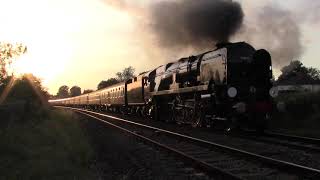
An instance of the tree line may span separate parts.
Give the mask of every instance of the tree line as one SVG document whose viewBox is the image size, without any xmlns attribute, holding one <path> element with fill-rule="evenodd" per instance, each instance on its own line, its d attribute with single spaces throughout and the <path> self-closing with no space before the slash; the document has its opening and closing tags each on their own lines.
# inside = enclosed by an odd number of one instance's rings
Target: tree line
<svg viewBox="0 0 320 180">
<path fill-rule="evenodd" d="M 274 84 L 277 85 L 294 85 L 313 84 L 320 84 L 320 70 L 316 68 L 312 67 L 308 67 L 304 66 L 302 62 L 301 62 L 297 60 L 296 61 L 292 61 L 289 65 L 285 66 L 281 69 L 281 74 L 275 82 Z"/>
<path fill-rule="evenodd" d="M 135 69 L 131 66 L 125 68 L 121 71 L 116 73 L 114 77 L 109 78 L 105 80 L 100 81 L 98 85 L 97 86 L 97 90 L 98 90 L 111 86 L 120 82 L 123 82 L 128 80 L 129 79 L 134 77 Z M 62 85 L 58 90 L 57 95 L 56 94 L 55 98 L 64 98 L 78 96 L 82 94 L 86 94 L 95 91 L 91 89 L 86 89 L 82 92 L 80 87 L 78 86 L 73 86 L 70 88 L 66 85 Z"/>
</svg>

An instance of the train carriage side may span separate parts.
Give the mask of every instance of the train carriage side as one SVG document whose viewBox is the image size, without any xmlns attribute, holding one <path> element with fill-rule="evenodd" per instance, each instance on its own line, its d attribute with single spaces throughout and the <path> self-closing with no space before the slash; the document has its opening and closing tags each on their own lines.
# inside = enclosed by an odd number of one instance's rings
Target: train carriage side
<svg viewBox="0 0 320 180">
<path fill-rule="evenodd" d="M 86 107 L 88 104 L 88 94 L 83 94 L 85 95 L 82 95 L 79 97 L 80 101 L 79 103 L 80 107 Z"/>
<path fill-rule="evenodd" d="M 90 109 L 97 109 L 98 105 L 100 105 L 100 103 L 99 92 L 91 92 L 93 93 L 89 93 L 88 96 L 88 105 Z"/>
<path fill-rule="evenodd" d="M 125 83 L 119 83 L 121 84 L 117 84 L 110 88 L 111 90 L 110 95 L 111 109 L 109 109 L 115 112 L 118 112 L 123 110 L 124 106 L 126 105 L 125 96 Z"/>
<path fill-rule="evenodd" d="M 138 76 L 128 80 L 126 83 L 126 92 L 127 110 L 131 113 L 135 113 L 141 115 L 146 115 L 146 104 L 150 98 L 150 83 L 148 79 L 149 72 L 145 72 L 138 75 Z"/>
<path fill-rule="evenodd" d="M 125 106 L 125 83 L 119 83 L 108 87 L 104 88 L 96 92 L 95 97 L 95 104 L 99 106 L 97 107 L 101 110 L 105 110 L 114 111 L 114 112 L 118 111 L 123 107 Z"/>
</svg>

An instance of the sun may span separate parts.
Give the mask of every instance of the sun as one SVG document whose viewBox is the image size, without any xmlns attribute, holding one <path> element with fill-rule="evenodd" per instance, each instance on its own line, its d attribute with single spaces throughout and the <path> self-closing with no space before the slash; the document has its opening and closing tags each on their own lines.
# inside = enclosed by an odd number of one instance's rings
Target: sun
<svg viewBox="0 0 320 180">
<path fill-rule="evenodd" d="M 41 41 L 39 40 L 32 43 L 27 44 L 28 52 L 13 60 L 10 68 L 12 73 L 17 76 L 20 76 L 27 73 L 30 73 L 40 78 L 45 82 L 49 82 L 50 80 L 54 78 L 62 72 L 68 64 L 71 57 L 71 49 L 66 46 L 62 46 L 60 41 L 55 43 L 55 39 L 51 39 L 51 43 L 45 42 L 41 43 Z M 68 43 L 62 43 L 63 45 Z"/>
<path fill-rule="evenodd" d="M 28 57 L 27 55 L 23 55 L 20 57 L 16 58 L 10 66 L 10 68 L 9 68 L 11 72 L 12 73 L 17 76 L 20 76 L 27 73 L 35 73 L 33 72 L 37 70 L 32 70 L 32 68 L 31 64 L 27 63 L 28 61 Z"/>
</svg>

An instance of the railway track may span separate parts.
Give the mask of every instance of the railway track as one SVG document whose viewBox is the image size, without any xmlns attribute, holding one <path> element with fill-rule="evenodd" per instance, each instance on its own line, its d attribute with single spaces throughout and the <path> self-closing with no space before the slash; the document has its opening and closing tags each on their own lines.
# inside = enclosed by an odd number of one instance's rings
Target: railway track
<svg viewBox="0 0 320 180">
<path fill-rule="evenodd" d="M 274 144 L 288 147 L 299 150 L 302 150 L 308 152 L 320 153 L 320 139 L 314 138 L 306 137 L 291 135 L 284 134 L 272 132 L 266 132 L 262 135 L 261 136 L 257 136 L 255 132 L 247 131 L 243 131 L 239 133 L 234 136 L 239 136 L 245 138 L 246 138 L 260 142 L 265 142 L 270 144 Z"/>
<path fill-rule="evenodd" d="M 211 176 L 217 176 L 230 179 L 259 179 L 263 177 L 265 179 L 298 179 L 302 178 L 311 179 L 318 179 L 320 176 L 320 170 L 318 169 L 296 164 L 289 162 L 275 159 L 228 146 L 197 138 L 162 129 L 130 121 L 117 117 L 81 109 L 68 108 L 96 119 L 102 122 L 122 130 L 134 136 L 147 143 L 172 153 L 184 160 L 185 163 L 189 164 Z"/>
<path fill-rule="evenodd" d="M 267 136 L 279 138 L 287 140 L 301 141 L 301 142 L 313 144 L 320 145 L 320 139 L 315 138 L 307 137 L 292 135 L 285 134 L 273 132 L 267 132 L 265 133 Z"/>
</svg>

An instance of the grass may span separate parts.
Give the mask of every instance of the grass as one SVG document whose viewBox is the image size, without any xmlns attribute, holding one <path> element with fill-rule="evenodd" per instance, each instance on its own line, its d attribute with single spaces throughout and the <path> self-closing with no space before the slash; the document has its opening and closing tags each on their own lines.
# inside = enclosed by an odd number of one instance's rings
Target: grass
<svg viewBox="0 0 320 180">
<path fill-rule="evenodd" d="M 89 168 L 90 161 L 93 155 L 93 151 L 88 142 L 88 140 L 77 121 L 74 120 L 74 115 L 70 112 L 58 110 L 40 110 L 40 111 L 29 113 L 28 119 L 22 121 L 17 118 L 12 118 L 8 124 L 0 129 L 0 179 L 9 179 L 13 180 L 18 179 L 91 179 L 92 175 Z"/>
</svg>

